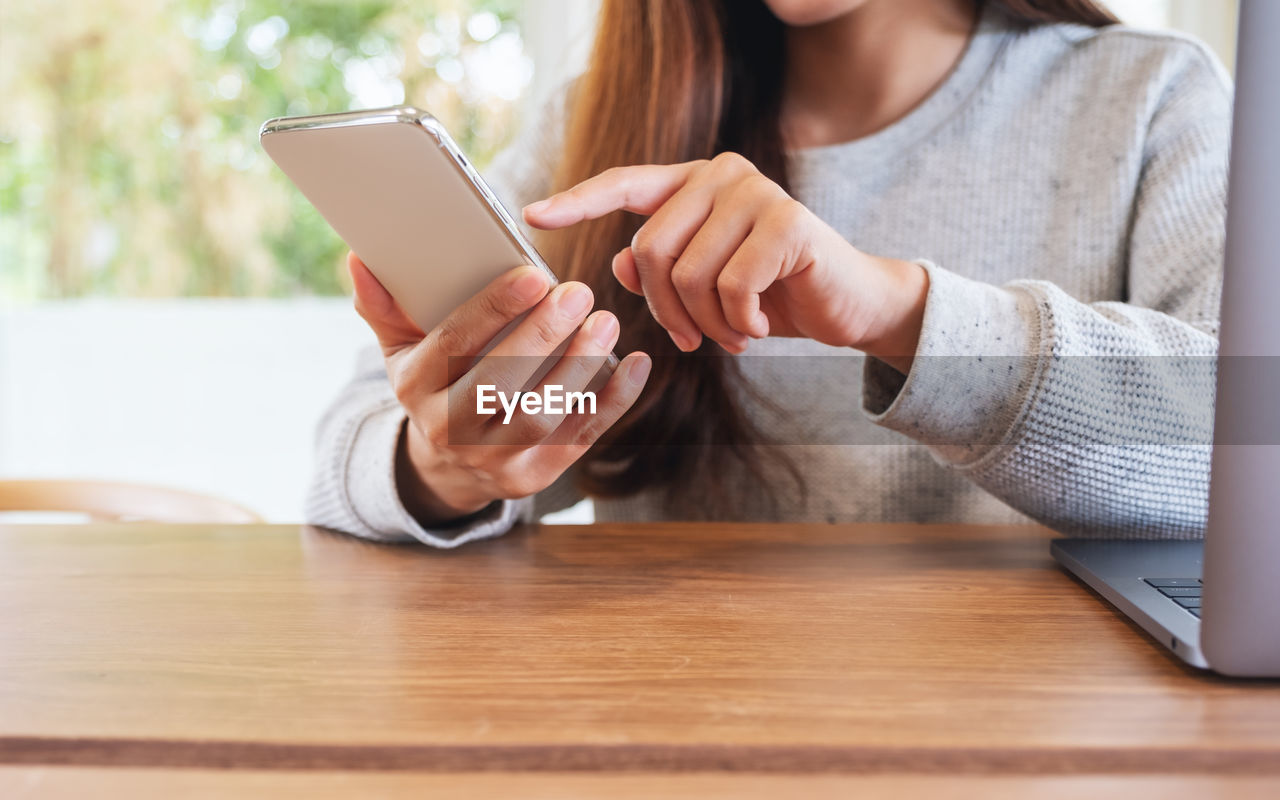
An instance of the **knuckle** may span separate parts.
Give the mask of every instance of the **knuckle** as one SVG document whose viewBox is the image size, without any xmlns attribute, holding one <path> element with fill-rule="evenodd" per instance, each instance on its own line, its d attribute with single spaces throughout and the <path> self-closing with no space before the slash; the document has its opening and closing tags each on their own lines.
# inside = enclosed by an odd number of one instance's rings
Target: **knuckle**
<svg viewBox="0 0 1280 800">
<path fill-rule="evenodd" d="M 654 234 L 652 229 L 647 226 L 642 226 L 637 230 L 632 239 L 631 244 L 631 249 L 635 255 L 650 250 L 654 243 Z"/>
<path fill-rule="evenodd" d="M 595 424 L 585 424 L 577 429 L 567 443 L 568 446 L 584 450 L 590 447 L 600 435 Z"/>
<path fill-rule="evenodd" d="M 691 179 L 695 181 L 700 181 L 704 179 L 708 173 L 714 169 L 714 159 L 701 158 L 688 162 L 692 168 L 690 172 Z"/>
<path fill-rule="evenodd" d="M 638 266 L 650 264 L 654 261 L 661 258 L 663 254 L 663 249 L 660 235 L 653 229 L 646 226 L 638 230 L 632 241 L 632 252 Z"/>
<path fill-rule="evenodd" d="M 766 198 L 775 198 L 782 194 L 781 188 L 772 180 L 762 174 L 756 172 L 745 177 L 739 181 L 736 188 L 741 193 L 748 196 L 758 196 Z"/>
<path fill-rule="evenodd" d="M 516 433 L 520 443 L 527 444 L 536 444 L 547 438 L 556 429 L 558 421 L 542 414 L 526 415 L 519 421 Z"/>
<path fill-rule="evenodd" d="M 532 333 L 536 344 L 539 348 L 553 349 L 560 344 L 565 335 L 555 320 L 547 315 L 541 315 L 535 322 Z"/>
<path fill-rule="evenodd" d="M 509 307 L 510 301 L 508 293 L 500 291 L 485 291 L 477 299 L 479 310 L 482 315 L 493 318 L 507 320 L 513 316 Z"/>
<path fill-rule="evenodd" d="M 445 357 L 471 355 L 466 352 L 468 348 L 468 340 L 460 324 L 452 319 L 447 319 L 434 330 L 434 341 L 435 349 Z"/>
<path fill-rule="evenodd" d="M 637 271 L 642 274 L 653 274 L 655 270 L 670 270 L 681 254 L 666 238 L 655 235 L 650 241 L 644 244 L 638 251 L 633 248 L 633 255 L 636 265 Z"/>
<path fill-rule="evenodd" d="M 585 449 L 594 444 L 610 426 L 611 420 L 619 416 L 625 408 L 624 404 L 615 399 L 609 410 L 615 413 L 603 413 L 587 420 L 577 431 L 573 437 L 572 444 Z"/>
<path fill-rule="evenodd" d="M 407 357 L 394 362 L 388 361 L 386 365 L 388 378 L 398 401 L 405 410 L 413 409 L 422 394 L 421 387 L 429 377 L 429 366 L 419 352 L 414 352 Z"/>
<path fill-rule="evenodd" d="M 800 202 L 790 197 L 782 197 L 770 205 L 767 216 L 771 223 L 781 229 L 788 230 L 797 226 L 801 221 L 806 210 Z"/>
<path fill-rule="evenodd" d="M 745 283 L 742 278 L 725 270 L 717 277 L 716 286 L 717 291 L 721 296 L 732 299 L 741 299 L 749 294 Z"/>
<path fill-rule="evenodd" d="M 715 156 L 712 160 L 712 164 L 719 169 L 732 173 L 741 173 L 749 170 L 754 171 L 754 165 L 746 158 L 737 152 L 725 151 Z"/>
<path fill-rule="evenodd" d="M 407 411 L 413 407 L 416 393 L 413 390 L 413 382 L 411 378 L 405 374 L 404 369 L 398 369 L 394 375 L 389 375 L 395 397 L 401 406 Z"/>
<path fill-rule="evenodd" d="M 702 288 L 703 282 L 696 270 L 687 264 L 677 263 L 671 274 L 671 280 L 678 292 L 684 293 L 697 291 Z"/>
</svg>

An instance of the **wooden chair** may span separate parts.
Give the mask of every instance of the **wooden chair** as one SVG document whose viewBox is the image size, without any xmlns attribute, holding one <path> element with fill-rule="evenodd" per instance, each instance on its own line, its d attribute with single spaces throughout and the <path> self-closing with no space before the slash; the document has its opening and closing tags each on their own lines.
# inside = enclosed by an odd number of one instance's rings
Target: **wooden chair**
<svg viewBox="0 0 1280 800">
<path fill-rule="evenodd" d="M 190 492 L 154 486 L 100 481 L 54 480 L 0 480 L 0 511 L 53 512 L 85 513 L 93 521 L 139 521 L 173 523 L 258 523 L 264 521 L 250 510 L 227 501 Z"/>
</svg>

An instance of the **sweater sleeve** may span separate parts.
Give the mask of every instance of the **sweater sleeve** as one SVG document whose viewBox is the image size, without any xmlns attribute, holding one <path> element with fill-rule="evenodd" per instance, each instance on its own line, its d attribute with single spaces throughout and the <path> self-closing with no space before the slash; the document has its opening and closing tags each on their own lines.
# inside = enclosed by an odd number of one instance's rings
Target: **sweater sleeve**
<svg viewBox="0 0 1280 800">
<path fill-rule="evenodd" d="M 535 497 L 496 501 L 479 512 L 448 526 L 423 527 L 403 506 L 396 483 L 396 453 L 408 418 L 390 386 L 380 353 L 373 347 L 360 354 L 356 372 L 321 418 L 316 435 L 312 478 L 304 507 L 307 522 L 373 540 L 393 542 L 419 542 L 448 549 L 475 540 L 501 535 L 518 523 L 572 505 L 580 498 L 566 475 Z M 500 154 L 484 174 L 497 196 L 515 209 L 544 195 L 549 189 L 552 167 L 558 156 L 565 92 L 559 92 L 509 148 Z"/>
<path fill-rule="evenodd" d="M 1225 204 L 1231 104 L 1229 82 L 1211 59 L 1203 56 L 1165 90 L 1148 126 L 1127 248 L 1127 302 L 1079 302 L 1050 282 L 1026 279 L 1000 287 L 972 280 L 925 261 L 930 281 L 920 342 L 910 373 L 904 377 L 876 359 L 866 360 L 863 409 L 874 421 L 926 444 L 940 463 L 963 474 L 1003 501 L 1053 528 L 1074 535 L 1189 538 L 1202 535 L 1206 524 L 1218 318 L 1225 226 Z"/>
</svg>

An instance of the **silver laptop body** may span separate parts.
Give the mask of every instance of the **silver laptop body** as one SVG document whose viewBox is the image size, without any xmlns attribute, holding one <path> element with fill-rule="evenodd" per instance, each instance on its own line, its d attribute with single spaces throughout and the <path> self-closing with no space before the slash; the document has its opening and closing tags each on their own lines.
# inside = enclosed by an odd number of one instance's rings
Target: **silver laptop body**
<svg viewBox="0 0 1280 800">
<path fill-rule="evenodd" d="M 1275 0 L 1241 0 L 1225 265 L 1208 529 L 1204 542 L 1063 539 L 1051 545 L 1054 558 L 1172 651 L 1191 664 L 1233 676 L 1280 677 L 1280 171 L 1280 46 L 1280 3 Z"/>
</svg>

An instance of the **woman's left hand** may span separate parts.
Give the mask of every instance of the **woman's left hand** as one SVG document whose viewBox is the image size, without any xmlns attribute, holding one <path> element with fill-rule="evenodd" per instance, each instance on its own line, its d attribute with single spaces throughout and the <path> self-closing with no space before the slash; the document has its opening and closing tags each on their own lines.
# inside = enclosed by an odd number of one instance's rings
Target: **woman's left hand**
<svg viewBox="0 0 1280 800">
<path fill-rule="evenodd" d="M 682 351 L 693 351 L 705 334 L 732 353 L 743 352 L 751 337 L 802 336 L 835 346 L 849 346 L 873 355 L 906 373 L 918 342 L 928 284 L 927 273 L 918 264 L 863 254 L 740 155 L 726 152 L 709 161 L 613 168 L 523 210 L 527 223 L 542 229 L 558 229 L 621 210 L 649 216 L 630 244 L 614 257 L 612 271 L 625 288 L 646 298 L 652 313 Z"/>
</svg>

